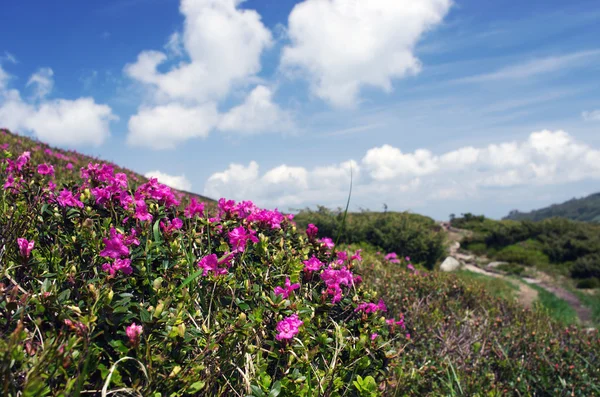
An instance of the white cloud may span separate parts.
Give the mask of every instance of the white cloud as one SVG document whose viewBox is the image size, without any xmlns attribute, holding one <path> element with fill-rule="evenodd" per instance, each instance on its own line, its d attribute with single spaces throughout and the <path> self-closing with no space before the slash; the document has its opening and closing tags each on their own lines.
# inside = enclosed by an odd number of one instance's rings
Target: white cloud
<svg viewBox="0 0 600 397">
<path fill-rule="evenodd" d="M 144 146 L 156 149 L 173 149 L 178 144 L 189 139 L 206 137 L 218 121 L 218 114 L 215 104 L 210 104 L 195 106 L 187 106 L 173 103 L 165 105 L 140 109 L 137 114 L 131 117 L 128 123 L 129 133 L 127 139 L 129 143 L 135 146 Z"/>
<path fill-rule="evenodd" d="M 144 176 L 147 178 L 156 178 L 159 182 L 163 184 L 171 187 L 178 190 L 186 191 L 190 191 L 192 187 L 191 182 L 187 179 L 185 175 L 175 176 L 167 174 L 157 170 L 148 172 Z"/>
<path fill-rule="evenodd" d="M 310 169 L 285 165 L 272 168 L 261 174 L 258 163 L 252 161 L 248 167 L 232 164 L 226 171 L 214 174 L 207 180 L 204 193 L 212 197 L 227 197 L 237 199 L 251 199 L 264 206 L 291 206 L 321 204 L 338 206 L 343 202 L 347 194 L 350 181 L 350 169 L 353 169 L 353 202 L 362 203 L 385 202 L 411 206 L 422 205 L 429 201 L 475 197 L 487 188 L 515 188 L 523 185 L 533 190 L 546 185 L 553 185 L 586 180 L 600 179 L 600 151 L 576 140 L 566 132 L 545 130 L 530 134 L 528 138 L 522 141 L 493 144 L 479 148 L 465 147 L 438 155 L 422 148 L 406 154 L 389 144 L 367 150 L 360 163 L 352 160 L 337 165 L 321 166 Z"/>
<path fill-rule="evenodd" d="M 110 122 L 118 119 L 113 113 L 109 106 L 96 103 L 93 98 L 80 98 L 73 100 L 62 99 L 46 100 L 45 98 L 52 88 L 52 71 L 48 68 L 42 68 L 39 72 L 31 76 L 28 84 L 36 85 L 36 103 L 29 103 L 23 100 L 17 90 L 7 88 L 0 83 L 0 125 L 4 126 L 17 132 L 29 131 L 42 141 L 52 144 L 71 147 L 83 145 L 101 145 L 110 135 Z"/>
<path fill-rule="evenodd" d="M 251 92 L 242 104 L 231 109 L 221 117 L 218 128 L 224 131 L 230 131 L 249 134 L 265 132 L 278 132 L 287 131 L 291 129 L 293 125 L 292 118 L 288 112 L 284 111 L 276 104 L 272 100 L 273 92 L 267 87 L 259 85 Z"/>
<path fill-rule="evenodd" d="M 365 86 L 377 87 L 389 92 L 392 88 L 392 80 L 420 72 L 420 63 L 413 53 L 416 43 L 425 32 L 441 22 L 451 6 L 451 0 L 368 0 L 305 0 L 295 6 L 289 17 L 287 32 L 292 44 L 284 48 L 281 63 L 284 70 L 299 71 L 307 75 L 314 94 L 336 106 L 349 107 L 355 104 L 361 88 Z"/>
<path fill-rule="evenodd" d="M 45 68 L 41 68 L 34 74 L 30 77 L 27 83 L 27 86 L 34 86 L 34 97 L 40 100 L 45 98 L 53 89 L 54 83 L 53 77 L 54 73 L 52 69 L 47 67 Z"/>
<path fill-rule="evenodd" d="M 164 73 L 158 71 L 156 67 L 168 61 L 168 56 L 162 52 L 152 51 L 145 51 L 139 54 L 137 62 L 126 66 L 125 71 L 130 77 L 142 83 L 153 86 L 156 90 L 157 98 L 161 100 L 177 100 L 198 101 L 219 100 L 228 94 L 233 84 L 243 82 L 261 70 L 260 57 L 262 52 L 272 44 L 272 34 L 263 24 L 257 11 L 238 8 L 240 0 L 182 0 L 180 10 L 186 19 L 181 40 L 183 47 L 190 58 L 190 62 L 180 62 Z M 170 37 L 170 49 L 178 48 L 179 35 Z"/>
<path fill-rule="evenodd" d="M 590 111 L 586 111 L 582 112 L 582 118 L 586 121 L 600 121 L 600 109 L 596 110 Z M 1 82 L 1 77 L 0 80 Z"/>
<path fill-rule="evenodd" d="M 144 51 L 139 54 L 136 62 L 125 66 L 124 70 L 127 75 L 144 86 L 150 94 L 148 100 L 129 121 L 128 142 L 133 145 L 146 146 L 156 149 L 172 148 L 189 138 L 206 137 L 215 128 L 226 131 L 248 134 L 273 131 L 291 126 L 291 118 L 272 101 L 272 91 L 267 87 L 260 85 L 253 89 L 244 102 L 221 116 L 217 114 L 217 104 L 225 99 L 233 89 L 257 81 L 256 75 L 261 69 L 260 55 L 274 43 L 271 32 L 265 27 L 257 11 L 239 8 L 241 0 L 181 0 L 180 12 L 185 16 L 183 31 L 171 34 L 165 47 L 168 53 L 156 51 Z M 189 61 L 173 61 L 185 55 L 189 56 Z M 160 65 L 167 66 L 165 73 L 158 70 Z"/>
</svg>

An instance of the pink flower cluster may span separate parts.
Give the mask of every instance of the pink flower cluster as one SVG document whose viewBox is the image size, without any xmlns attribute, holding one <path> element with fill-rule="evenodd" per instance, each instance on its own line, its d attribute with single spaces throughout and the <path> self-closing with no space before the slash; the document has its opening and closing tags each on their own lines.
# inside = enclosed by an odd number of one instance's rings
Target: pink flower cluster
<svg viewBox="0 0 600 397">
<path fill-rule="evenodd" d="M 390 252 L 392 253 L 389 253 L 383 258 L 387 261 L 391 263 L 400 263 L 400 259 L 399 261 L 398 256 L 395 252 Z"/>
<path fill-rule="evenodd" d="M 171 235 L 174 231 L 179 230 L 183 227 L 183 221 L 180 219 L 176 217 L 171 222 L 169 219 L 165 219 L 160 222 L 160 227 L 164 234 L 167 235 Z"/>
<path fill-rule="evenodd" d="M 303 321 L 300 320 L 297 314 L 293 314 L 290 316 L 285 318 L 277 323 L 276 328 L 277 332 L 276 339 L 280 341 L 287 341 L 293 339 L 299 332 L 299 327 L 303 325 Z"/>
<path fill-rule="evenodd" d="M 356 307 L 355 312 L 357 312 L 361 311 L 368 314 L 371 313 L 375 313 L 379 311 L 384 312 L 388 311 L 387 310 L 387 306 L 386 306 L 384 301 L 381 299 L 377 304 L 371 303 L 363 303 L 359 304 L 357 308 Z"/>
<path fill-rule="evenodd" d="M 320 260 L 313 255 L 309 260 L 303 261 L 304 266 L 305 264 L 304 271 L 308 273 L 319 271 L 322 268 L 323 264 Z"/>
<path fill-rule="evenodd" d="M 350 286 L 353 284 L 354 280 L 352 272 L 345 267 L 337 269 L 331 265 L 321 273 L 320 277 L 325 283 L 327 287 L 326 293 L 332 297 L 332 303 L 334 304 L 338 302 L 342 299 L 342 295 L 343 291 L 341 287 L 344 285 L 346 286 Z"/>
<path fill-rule="evenodd" d="M 119 271 L 127 275 L 132 274 L 131 261 L 129 258 L 122 258 L 129 256 L 130 253 L 129 246 L 134 245 L 138 246 L 140 243 L 136 237 L 137 233 L 135 229 L 132 229 L 130 236 L 126 236 L 118 232 L 115 228 L 110 228 L 110 238 L 104 238 L 103 241 L 105 248 L 101 251 L 99 255 L 106 258 L 110 258 L 114 259 L 113 263 L 106 263 L 102 265 L 102 270 L 108 273 L 112 277 Z"/>
<path fill-rule="evenodd" d="M 138 345 L 140 340 L 140 337 L 143 331 L 143 327 L 140 325 L 138 325 L 134 322 L 126 328 L 126 334 L 129 340 L 129 343 L 134 347 Z"/>
<path fill-rule="evenodd" d="M 395 327 L 401 327 L 402 329 L 406 329 L 403 313 L 400 315 L 400 319 L 396 321 L 394 318 L 388 319 L 387 318 L 386 322 L 394 331 Z"/>
<path fill-rule="evenodd" d="M 184 213 L 185 217 L 190 219 L 195 217 L 196 216 L 203 217 L 204 215 L 204 207 L 205 207 L 204 203 L 200 203 L 194 198 L 193 197 L 190 201 L 189 205 L 185 208 Z"/>
<path fill-rule="evenodd" d="M 318 228 L 313 224 L 309 224 L 307 227 L 306 233 L 308 237 L 310 240 L 314 240 L 316 237 L 318 232 Z"/>
<path fill-rule="evenodd" d="M 246 228 L 242 226 L 239 226 L 228 233 L 229 241 L 231 245 L 234 252 L 242 252 L 245 250 L 248 239 L 254 243 L 260 242 L 256 236 L 256 231 L 252 230 L 246 230 Z"/>
</svg>

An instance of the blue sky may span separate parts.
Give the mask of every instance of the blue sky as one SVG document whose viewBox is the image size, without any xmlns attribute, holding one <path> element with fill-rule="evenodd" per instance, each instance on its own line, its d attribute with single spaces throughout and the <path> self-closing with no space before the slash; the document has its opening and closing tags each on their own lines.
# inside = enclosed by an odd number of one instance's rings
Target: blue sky
<svg viewBox="0 0 600 397">
<path fill-rule="evenodd" d="M 61 147 L 69 147 L 110 160 L 144 174 L 151 172 L 165 183 L 212 196 L 254 200 L 260 205 L 286 210 L 319 204 L 343 206 L 353 169 L 354 190 L 351 208 L 408 210 L 444 219 L 451 213 L 476 212 L 499 218 L 515 208 L 526 210 L 600 191 L 600 6 L 597 1 L 553 1 L 347 0 L 121 0 L 89 1 L 61 0 L 59 9 L 54 2 L 24 0 L 3 4 L 0 19 L 0 125 Z"/>
</svg>

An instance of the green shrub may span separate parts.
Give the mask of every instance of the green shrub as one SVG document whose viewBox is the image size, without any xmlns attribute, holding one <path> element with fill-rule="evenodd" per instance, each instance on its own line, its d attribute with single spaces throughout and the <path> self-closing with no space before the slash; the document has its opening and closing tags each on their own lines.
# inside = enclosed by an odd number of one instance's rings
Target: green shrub
<svg viewBox="0 0 600 397">
<path fill-rule="evenodd" d="M 591 289 L 600 288 L 600 279 L 596 278 L 589 278 L 587 279 L 583 279 L 578 281 L 576 285 L 577 289 Z"/>
<path fill-rule="evenodd" d="M 544 253 L 537 250 L 528 248 L 521 245 L 510 245 L 498 251 L 494 257 L 499 260 L 531 267 L 547 265 L 549 263 L 549 259 Z"/>
<path fill-rule="evenodd" d="M 410 256 L 414 262 L 419 263 L 431 269 L 445 255 L 444 236 L 435 222 L 430 218 L 415 214 L 390 212 L 380 213 L 366 211 L 359 213 L 348 213 L 343 233 L 339 232 L 342 225 L 343 214 L 341 210 L 333 211 L 324 207 L 320 207 L 315 211 L 308 209 L 301 211 L 294 217 L 300 227 L 305 228 L 311 223 L 315 224 L 319 229 L 319 236 L 324 237 L 330 236 L 335 239 L 338 235 L 341 243 L 352 244 L 364 242 L 372 245 L 386 252 L 396 252 L 400 257 Z"/>
</svg>

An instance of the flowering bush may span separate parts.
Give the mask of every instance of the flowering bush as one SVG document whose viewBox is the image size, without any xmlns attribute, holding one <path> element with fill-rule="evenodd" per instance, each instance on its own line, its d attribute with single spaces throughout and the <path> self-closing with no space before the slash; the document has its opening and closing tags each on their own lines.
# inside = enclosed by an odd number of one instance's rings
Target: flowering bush
<svg viewBox="0 0 600 397">
<path fill-rule="evenodd" d="M 332 244 L 297 231 L 291 216 L 258 208 L 250 202 L 221 201 L 213 211 L 153 180 L 145 181 L 110 165 L 91 162 L 76 169 L 58 163 L 77 164 L 77 158 L 61 158 L 51 166 L 48 152 L 13 153 L 14 143 L 0 156 L 0 183 L 7 186 L 0 196 L 0 377 L 4 395 L 81 395 L 119 390 L 143 396 L 217 395 L 294 396 L 329 395 L 361 395 L 365 380 L 383 394 L 389 359 L 400 344 L 382 314 L 380 300 L 363 285 L 353 269 L 361 261 L 360 253 L 336 251 Z M 13 140 L 25 139 L 3 134 Z"/>
</svg>

